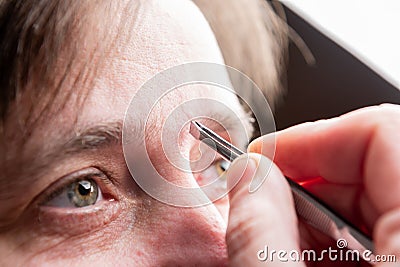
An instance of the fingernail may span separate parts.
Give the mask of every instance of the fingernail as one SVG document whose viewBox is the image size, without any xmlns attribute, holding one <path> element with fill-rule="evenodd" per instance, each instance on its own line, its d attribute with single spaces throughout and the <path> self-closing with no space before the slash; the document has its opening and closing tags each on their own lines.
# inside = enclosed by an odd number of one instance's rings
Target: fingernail
<svg viewBox="0 0 400 267">
<path fill-rule="evenodd" d="M 273 164 L 271 160 L 263 155 L 260 155 L 252 153 L 250 157 L 257 157 L 257 170 L 249 186 L 249 193 L 253 193 L 259 189 L 266 179 L 271 169 L 272 165 Z"/>
<path fill-rule="evenodd" d="M 233 161 L 227 172 L 227 183 L 228 189 L 229 191 L 233 189 L 234 187 L 240 183 L 250 184 L 250 182 L 254 175 L 256 171 L 257 167 L 257 161 L 251 157 L 250 157 L 246 154 L 247 155 L 243 155 L 234 161 Z"/>
<path fill-rule="evenodd" d="M 265 156 L 269 158 L 274 158 L 275 151 L 276 147 L 276 133 L 272 133 L 260 137 L 252 141 L 249 145 L 247 150 L 249 154 L 250 152 L 262 154 Z"/>
</svg>

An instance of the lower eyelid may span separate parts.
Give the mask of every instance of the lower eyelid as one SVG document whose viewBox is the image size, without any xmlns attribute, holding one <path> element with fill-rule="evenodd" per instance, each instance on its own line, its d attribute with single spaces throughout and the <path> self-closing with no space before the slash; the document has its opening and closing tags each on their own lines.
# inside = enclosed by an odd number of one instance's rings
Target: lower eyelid
<svg viewBox="0 0 400 267">
<path fill-rule="evenodd" d="M 115 220 L 120 215 L 122 210 L 121 203 L 118 201 L 113 201 L 101 200 L 95 207 L 94 205 L 80 208 L 60 208 L 48 206 L 40 206 L 38 212 L 38 229 L 42 234 L 51 235 L 55 234 L 72 236 L 90 232 L 105 226 Z"/>
</svg>

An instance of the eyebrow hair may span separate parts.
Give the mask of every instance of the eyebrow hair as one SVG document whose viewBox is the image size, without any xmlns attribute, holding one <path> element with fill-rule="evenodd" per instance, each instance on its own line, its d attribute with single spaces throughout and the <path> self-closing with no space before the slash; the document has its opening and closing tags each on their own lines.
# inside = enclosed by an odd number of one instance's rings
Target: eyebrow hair
<svg viewBox="0 0 400 267">
<path fill-rule="evenodd" d="M 67 141 L 62 147 L 65 153 L 70 154 L 79 151 L 84 150 L 97 149 L 101 147 L 106 145 L 117 144 L 121 144 L 122 134 L 122 130 L 123 124 L 120 120 L 116 122 L 112 122 L 96 125 L 85 130 L 81 132 L 77 131 L 74 137 Z"/>
<path fill-rule="evenodd" d="M 67 141 L 54 140 L 55 146 L 49 151 L 39 158 L 37 165 L 32 164 L 29 173 L 32 177 L 36 177 L 38 173 L 49 166 L 54 161 L 76 154 L 83 153 L 84 151 L 99 150 L 111 145 L 122 145 L 123 121 L 110 121 L 96 124 L 92 126 L 83 127 L 82 130 L 76 130 L 74 136 L 70 137 Z M 219 126 L 213 125 L 212 120 L 223 124 L 226 130 L 234 132 L 240 129 L 233 113 L 228 114 L 214 111 L 209 111 L 210 113 L 207 118 L 212 119 L 213 120 L 202 119 L 197 119 L 212 129 Z M 243 124 L 249 138 L 249 140 L 254 130 L 251 122 L 252 118 L 249 113 L 243 112 L 241 117 L 238 117 Z M 130 136 L 139 141 L 143 135 L 142 131 L 145 127 L 141 124 L 135 126 L 131 131 Z M 150 129 L 150 132 L 146 132 L 146 136 L 154 136 L 151 131 L 157 131 L 157 127 Z M 247 144 L 248 140 L 239 140 Z M 222 130 L 213 129 L 219 132 Z M 188 132 L 188 136 L 190 136 L 189 131 Z"/>
<path fill-rule="evenodd" d="M 61 148 L 65 154 L 75 153 L 81 151 L 99 149 L 105 146 L 115 144 L 122 144 L 123 121 L 116 121 L 96 125 L 83 130 L 76 132 L 75 136 L 68 140 Z M 214 113 L 208 116 L 220 122 L 225 126 L 227 130 L 234 130 L 237 121 L 230 114 Z M 247 119 L 249 125 L 244 126 L 250 137 L 253 132 L 253 128 L 251 125 L 251 118 L 249 114 L 243 114 L 245 115 L 239 119 L 244 123 Z M 139 127 L 133 130 L 133 136 L 140 136 L 139 130 L 143 128 Z"/>
</svg>

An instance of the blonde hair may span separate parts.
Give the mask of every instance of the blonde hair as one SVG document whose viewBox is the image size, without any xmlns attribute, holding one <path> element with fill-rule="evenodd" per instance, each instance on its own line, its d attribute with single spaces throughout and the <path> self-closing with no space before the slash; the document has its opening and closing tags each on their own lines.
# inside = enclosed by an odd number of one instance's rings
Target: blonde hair
<svg viewBox="0 0 400 267">
<path fill-rule="evenodd" d="M 278 102 L 285 86 L 285 64 L 287 56 L 288 42 L 288 29 L 284 20 L 275 13 L 270 3 L 264 0 L 194 0 L 194 2 L 200 9 L 208 21 L 215 35 L 223 55 L 226 64 L 239 70 L 251 78 L 264 93 L 271 107 L 274 108 Z"/>
</svg>

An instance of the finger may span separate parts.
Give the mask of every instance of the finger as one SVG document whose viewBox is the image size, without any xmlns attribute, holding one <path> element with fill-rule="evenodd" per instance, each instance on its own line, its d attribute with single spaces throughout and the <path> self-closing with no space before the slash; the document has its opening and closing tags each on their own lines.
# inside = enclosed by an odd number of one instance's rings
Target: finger
<svg viewBox="0 0 400 267">
<path fill-rule="evenodd" d="M 286 262 L 281 259 L 269 257 L 272 250 L 277 252 L 281 250 L 288 252 L 294 250 L 299 251 L 299 239 L 297 225 L 297 218 L 295 213 L 291 191 L 285 179 L 277 167 L 268 158 L 255 154 L 243 155 L 233 162 L 227 173 L 228 185 L 230 187 L 240 178 L 241 178 L 233 189 L 229 192 L 230 206 L 227 234 L 226 238 L 228 250 L 229 259 L 232 266 L 254 266 L 258 265 L 269 266 L 279 266 L 284 263 L 287 266 L 303 266 L 302 264 L 290 261 Z M 266 178 L 263 184 L 253 193 L 249 192 L 250 184 L 252 179 L 263 180 L 264 176 Z M 288 258 L 290 256 L 286 255 L 284 257 Z M 268 261 L 267 265 L 263 261 Z"/>
<path fill-rule="evenodd" d="M 337 118 L 298 125 L 272 135 L 264 136 L 252 142 L 249 147 L 249 151 L 263 154 L 272 157 L 276 137 L 276 150 L 274 161 L 281 169 L 285 175 L 294 178 L 301 178 L 322 177 L 329 182 L 347 184 L 365 184 L 367 196 L 372 200 L 380 212 L 385 212 L 400 205 L 400 165 L 398 161 L 400 157 L 400 107 L 393 105 L 366 108 L 352 112 Z"/>
<path fill-rule="evenodd" d="M 376 255 L 380 255 L 380 259 L 385 260 L 381 262 L 378 266 L 386 267 L 393 266 L 399 266 L 400 258 L 400 207 L 387 213 L 381 217 L 378 221 L 376 225 L 374 236 L 376 251 Z"/>
</svg>

